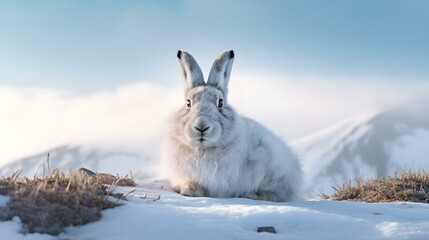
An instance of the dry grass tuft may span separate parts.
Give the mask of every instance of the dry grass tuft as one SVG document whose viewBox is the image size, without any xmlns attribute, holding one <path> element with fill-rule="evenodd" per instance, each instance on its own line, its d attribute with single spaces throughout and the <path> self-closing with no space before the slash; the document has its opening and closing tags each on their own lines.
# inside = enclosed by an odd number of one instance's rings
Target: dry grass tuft
<svg viewBox="0 0 429 240">
<path fill-rule="evenodd" d="M 377 179 L 364 180 L 360 177 L 356 178 L 356 183 L 352 184 L 350 180 L 337 187 L 334 187 L 334 194 L 330 197 L 334 200 L 345 200 L 369 202 L 382 202 L 403 201 L 416 202 L 429 203 L 429 173 L 423 170 L 415 172 L 405 170 L 404 172 L 396 173 L 394 177 L 388 177 Z"/>
<path fill-rule="evenodd" d="M 5 207 L 0 207 L 0 220 L 11 220 L 14 216 L 18 216 L 21 220 L 23 224 L 23 233 L 30 233 L 36 232 L 57 235 L 63 231 L 65 227 L 81 225 L 101 219 L 101 210 L 115 207 L 121 205 L 120 200 L 111 198 L 110 196 L 125 200 L 124 194 L 113 194 L 112 192 L 115 186 L 135 186 L 135 182 L 131 178 L 115 176 L 108 174 L 98 174 L 90 175 L 82 171 L 71 172 L 67 174 L 61 173 L 55 169 L 50 176 L 19 179 L 19 171 L 6 178 L 0 179 L 0 194 L 9 196 L 9 201 Z"/>
</svg>

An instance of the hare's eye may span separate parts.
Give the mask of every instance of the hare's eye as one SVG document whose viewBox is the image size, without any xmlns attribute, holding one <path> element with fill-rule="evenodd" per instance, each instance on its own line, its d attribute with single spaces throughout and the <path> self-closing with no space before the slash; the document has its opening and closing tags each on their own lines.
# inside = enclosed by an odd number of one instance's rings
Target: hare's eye
<svg viewBox="0 0 429 240">
<path fill-rule="evenodd" d="M 191 106 L 191 100 L 189 99 L 187 99 L 187 107 L 190 108 Z"/>
<path fill-rule="evenodd" d="M 218 106 L 219 108 L 223 107 L 223 99 L 219 99 Z"/>
</svg>

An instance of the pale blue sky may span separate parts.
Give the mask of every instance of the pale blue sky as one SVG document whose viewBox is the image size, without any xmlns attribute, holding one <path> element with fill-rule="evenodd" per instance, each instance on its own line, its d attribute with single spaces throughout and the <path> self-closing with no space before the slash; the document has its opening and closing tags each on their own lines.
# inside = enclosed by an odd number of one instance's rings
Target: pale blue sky
<svg viewBox="0 0 429 240">
<path fill-rule="evenodd" d="M 234 71 L 247 72 L 266 72 L 283 74 L 366 77 L 373 77 L 395 81 L 406 81 L 410 80 L 429 81 L 429 1 L 364 0 L 354 1 L 343 0 L 311 1 L 302 0 L 290 1 L 225 0 L 221 1 L 92 1 L 88 0 L 72 1 L 0 1 L 0 85 L 23 87 L 51 87 L 79 93 L 110 89 L 140 81 L 150 81 L 168 84 L 178 83 L 180 77 L 175 56 L 178 49 L 189 50 L 207 73 L 215 56 L 223 49 L 233 49 L 237 52 Z"/>
</svg>

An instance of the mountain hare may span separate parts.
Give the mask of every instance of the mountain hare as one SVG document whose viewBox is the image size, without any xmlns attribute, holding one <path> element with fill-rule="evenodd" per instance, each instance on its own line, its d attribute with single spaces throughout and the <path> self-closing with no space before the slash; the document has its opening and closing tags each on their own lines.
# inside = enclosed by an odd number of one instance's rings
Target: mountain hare
<svg viewBox="0 0 429 240">
<path fill-rule="evenodd" d="M 278 137 L 254 120 L 237 114 L 228 102 L 228 86 L 235 53 L 231 50 L 221 52 L 215 61 L 210 71 L 207 84 L 204 80 L 202 71 L 193 57 L 185 51 L 178 51 L 177 57 L 181 67 L 185 88 L 184 105 L 175 115 L 163 147 L 161 169 L 163 175 L 171 181 L 173 190 L 183 195 L 197 197 L 217 197 L 221 198 L 236 197 L 273 201 L 288 201 L 297 199 L 302 183 L 300 163 L 297 158 L 285 143 Z"/>
</svg>

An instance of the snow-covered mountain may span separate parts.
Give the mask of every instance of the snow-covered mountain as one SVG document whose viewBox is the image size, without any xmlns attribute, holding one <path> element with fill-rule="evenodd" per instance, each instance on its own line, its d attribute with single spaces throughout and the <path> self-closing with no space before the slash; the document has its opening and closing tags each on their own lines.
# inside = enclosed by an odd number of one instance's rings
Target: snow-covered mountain
<svg viewBox="0 0 429 240">
<path fill-rule="evenodd" d="M 61 146 L 36 155 L 14 161 L 0 168 L 0 176 L 7 176 L 16 171 L 20 170 L 22 171 L 20 175 L 29 177 L 47 174 L 48 168 L 48 152 L 49 154 L 49 168 L 52 172 L 53 169 L 58 169 L 65 172 L 78 169 L 82 167 L 98 172 L 103 172 L 124 175 L 132 172 L 133 176 L 140 175 L 144 175 L 148 174 L 151 167 L 149 160 L 139 155 L 127 153 L 126 152 L 108 151 L 98 149 L 88 148 L 80 146 Z"/>
<path fill-rule="evenodd" d="M 429 165 L 429 108 L 413 107 L 363 114 L 350 118 L 321 131 L 291 143 L 301 157 L 306 177 L 306 184 L 307 190 L 331 192 L 331 186 L 340 183 L 344 180 L 360 175 L 364 177 L 378 177 L 392 175 L 396 171 L 406 168 L 416 169 L 423 168 L 428 169 Z"/>
</svg>

